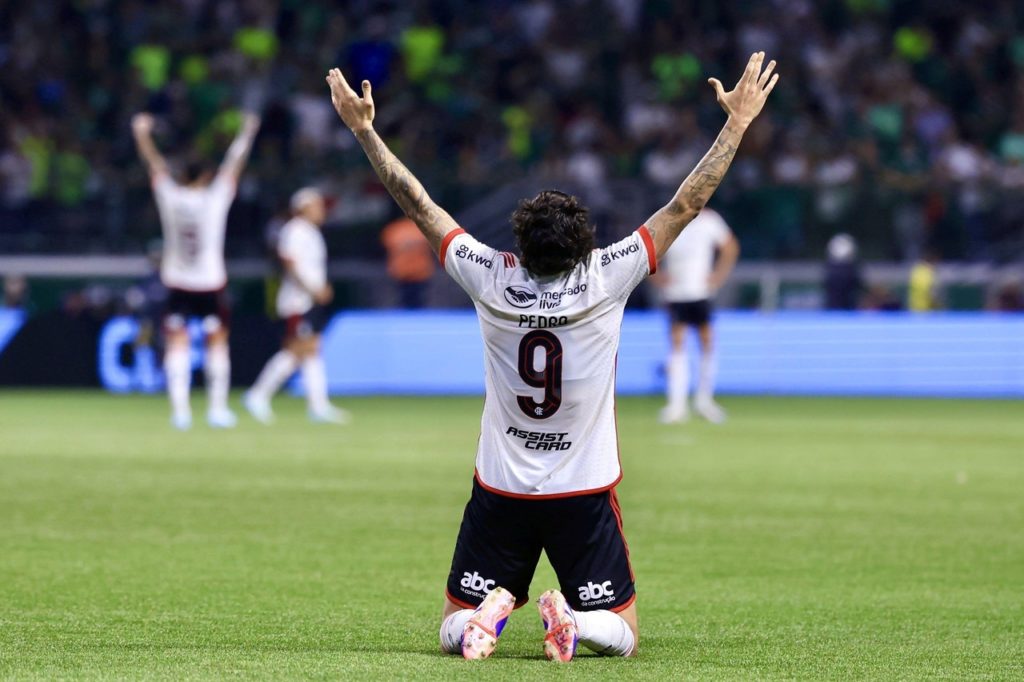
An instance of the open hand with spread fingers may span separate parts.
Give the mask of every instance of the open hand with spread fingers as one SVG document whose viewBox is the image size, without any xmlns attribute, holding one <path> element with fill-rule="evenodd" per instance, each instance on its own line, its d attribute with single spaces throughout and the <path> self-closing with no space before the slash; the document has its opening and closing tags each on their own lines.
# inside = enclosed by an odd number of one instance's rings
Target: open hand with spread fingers
<svg viewBox="0 0 1024 682">
<path fill-rule="evenodd" d="M 371 93 L 371 83 L 367 80 L 362 80 L 362 89 L 363 93 L 361 98 L 350 86 L 338 68 L 330 69 L 326 79 L 331 91 L 332 102 L 337 112 L 345 124 L 354 132 L 371 129 L 375 111 Z"/>
<path fill-rule="evenodd" d="M 745 70 L 734 89 L 728 92 L 725 91 L 720 81 L 712 77 L 708 81 L 716 91 L 718 101 L 732 119 L 745 129 L 760 112 L 768 96 L 778 81 L 778 74 L 772 75 L 776 64 L 774 60 L 770 61 L 762 71 L 764 52 L 758 52 L 751 55 Z"/>
</svg>

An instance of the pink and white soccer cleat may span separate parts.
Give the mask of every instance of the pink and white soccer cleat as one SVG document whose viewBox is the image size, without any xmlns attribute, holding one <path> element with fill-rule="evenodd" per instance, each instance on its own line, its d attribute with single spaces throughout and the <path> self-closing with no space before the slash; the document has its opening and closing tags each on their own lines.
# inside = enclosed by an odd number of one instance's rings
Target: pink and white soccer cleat
<svg viewBox="0 0 1024 682">
<path fill-rule="evenodd" d="M 576 651 L 578 640 L 577 626 L 572 610 L 568 605 L 563 595 L 558 590 L 548 590 L 542 594 L 538 600 L 538 607 L 546 632 L 543 645 L 545 654 L 549 660 L 560 662 L 567 662 L 571 661 Z"/>
<path fill-rule="evenodd" d="M 462 647 L 463 657 L 468 660 L 478 660 L 487 658 L 494 652 L 498 639 L 515 604 L 515 598 L 511 593 L 500 587 L 495 587 L 485 598 L 466 625 L 463 632 Z"/>
</svg>

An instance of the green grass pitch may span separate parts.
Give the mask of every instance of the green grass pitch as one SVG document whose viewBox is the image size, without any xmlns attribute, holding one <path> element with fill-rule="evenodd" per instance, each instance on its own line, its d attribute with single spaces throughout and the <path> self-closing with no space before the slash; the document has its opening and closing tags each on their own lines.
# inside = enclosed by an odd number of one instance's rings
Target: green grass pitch
<svg viewBox="0 0 1024 682">
<path fill-rule="evenodd" d="M 438 653 L 437 633 L 443 586 L 463 505 L 468 497 L 481 399 L 391 398 L 342 400 L 356 416 L 351 427 L 310 426 L 298 400 L 278 398 L 279 424 L 265 429 L 243 416 L 235 431 L 171 431 L 163 398 L 117 397 L 88 392 L 0 392 L 0 678 L 133 679 L 255 678 L 388 679 L 1024 679 L 1024 402 L 725 398 L 732 419 L 721 428 L 699 423 L 667 428 L 656 424 L 657 399 L 621 399 L 618 410 L 625 477 L 620 493 L 638 584 L 642 653 L 634 661 L 583 656 L 562 669 L 542 659 L 540 623 L 532 606 L 515 613 L 492 659 L 474 664 Z M 533 598 L 556 581 L 544 560 L 531 589 Z"/>
</svg>

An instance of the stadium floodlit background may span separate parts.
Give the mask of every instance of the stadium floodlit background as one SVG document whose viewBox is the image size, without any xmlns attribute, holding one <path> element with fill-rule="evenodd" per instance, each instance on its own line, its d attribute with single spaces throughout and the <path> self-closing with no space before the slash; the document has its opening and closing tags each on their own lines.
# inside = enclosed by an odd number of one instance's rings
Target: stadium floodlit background
<svg viewBox="0 0 1024 682">
<path fill-rule="evenodd" d="M 465 228 L 494 247 L 513 247 L 507 217 L 519 199 L 549 186 L 579 194 L 591 208 L 602 244 L 626 235 L 668 199 L 706 149 L 724 118 L 705 79 L 733 82 L 755 49 L 777 60 L 782 78 L 712 201 L 742 244 L 739 266 L 719 296 L 720 382 L 728 423 L 659 426 L 668 325 L 654 285 L 639 288 L 628 306 L 619 361 L 623 508 L 639 583 L 642 654 L 636 661 L 578 660 L 571 674 L 653 678 L 1022 678 L 1024 642 L 1024 191 L 1024 8 L 1013 0 L 973 3 L 913 0 L 741 1 L 578 0 L 468 1 L 53 0 L 0 4 L 0 676 L 13 678 L 352 677 L 456 678 L 469 672 L 436 652 L 436 622 L 456 528 L 469 488 L 482 390 L 482 350 L 470 302 L 438 269 L 421 283 L 425 307 L 406 310 L 408 282 L 396 281 L 382 234 L 400 215 L 332 107 L 323 77 L 330 66 L 374 83 L 378 132 Z M 160 229 L 147 177 L 133 146 L 129 118 L 143 109 L 157 116 L 156 142 L 175 164 L 192 148 L 219 160 L 247 109 L 264 119 L 227 226 L 234 385 L 248 386 L 281 337 L 268 311 L 278 274 L 269 247 L 296 188 L 315 184 L 331 199 L 326 231 L 336 298 L 324 345 L 332 394 L 355 415 L 349 427 L 310 426 L 294 397 L 278 398 L 279 423 L 268 429 L 246 418 L 231 432 L 171 432 L 162 391 L 157 326 L 162 297 L 153 269 Z M 519 613 L 489 667 L 498 677 L 544 674 L 534 615 Z M 532 589 L 538 595 L 552 574 L 544 567 Z"/>
</svg>

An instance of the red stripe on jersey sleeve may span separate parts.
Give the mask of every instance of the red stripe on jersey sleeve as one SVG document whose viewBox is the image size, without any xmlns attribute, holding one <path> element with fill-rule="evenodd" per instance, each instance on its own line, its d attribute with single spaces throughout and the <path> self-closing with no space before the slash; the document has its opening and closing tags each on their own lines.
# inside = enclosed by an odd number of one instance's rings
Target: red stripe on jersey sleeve
<svg viewBox="0 0 1024 682">
<path fill-rule="evenodd" d="M 654 275 L 657 270 L 657 261 L 655 249 L 651 235 L 646 225 L 642 225 L 637 230 L 641 237 L 647 250 L 649 269 L 649 274 Z"/>
<path fill-rule="evenodd" d="M 465 233 L 465 230 L 461 228 L 456 228 L 456 229 L 449 231 L 444 237 L 441 243 L 438 254 L 439 260 L 442 268 L 445 268 L 446 254 L 447 250 L 449 247 L 452 240 L 459 235 Z"/>
</svg>

